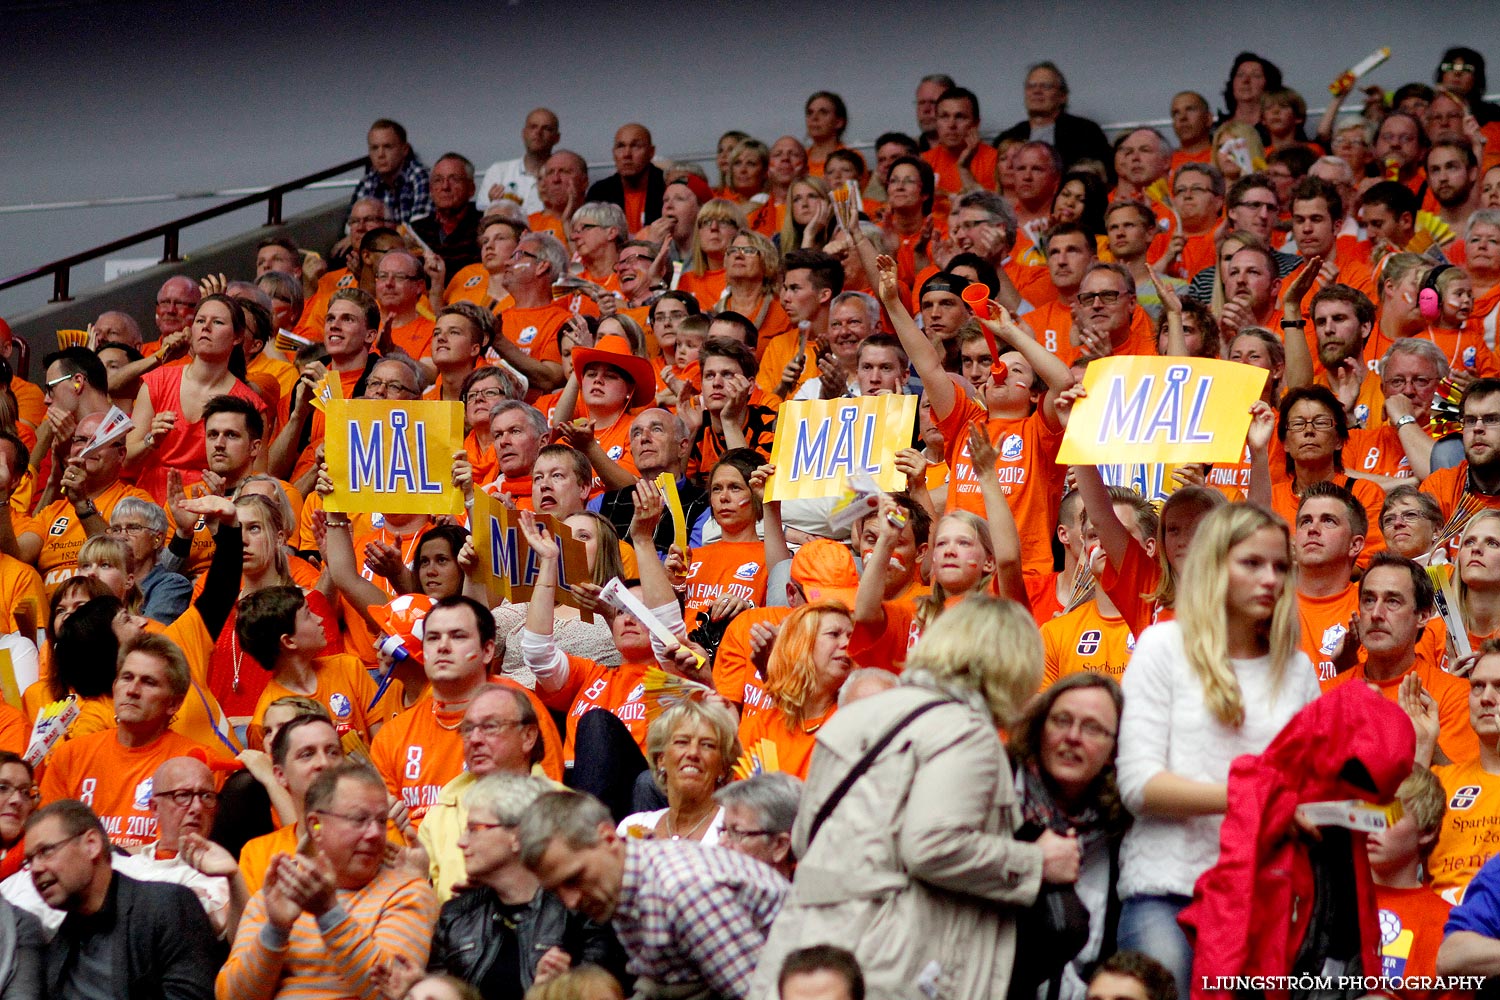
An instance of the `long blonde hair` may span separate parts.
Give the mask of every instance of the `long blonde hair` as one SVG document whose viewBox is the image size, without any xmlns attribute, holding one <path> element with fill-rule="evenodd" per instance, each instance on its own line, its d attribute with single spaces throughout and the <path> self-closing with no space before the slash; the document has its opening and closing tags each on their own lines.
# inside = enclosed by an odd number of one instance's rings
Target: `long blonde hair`
<svg viewBox="0 0 1500 1000">
<path fill-rule="evenodd" d="M 1289 573 L 1263 634 L 1270 656 L 1272 691 L 1279 690 L 1289 662 L 1297 652 L 1298 628 L 1295 570 L 1291 565 L 1291 537 L 1286 523 L 1274 514 L 1254 504 L 1236 504 L 1219 507 L 1202 518 L 1185 558 L 1177 597 L 1176 618 L 1180 622 L 1185 656 L 1203 688 L 1207 708 L 1214 717 L 1228 727 L 1239 728 L 1246 717 L 1242 691 L 1230 660 L 1227 623 L 1229 551 L 1263 528 L 1274 528 L 1279 533 L 1289 565 Z"/>
<path fill-rule="evenodd" d="M 1023 707 L 1041 685 L 1044 655 L 1040 633 L 1028 609 L 1014 601 L 977 594 L 954 607 L 918 640 L 907 659 L 906 672 L 926 671 L 941 687 L 959 693 L 975 692 L 981 696 L 997 724 L 1008 725 L 1018 718 Z"/>
<path fill-rule="evenodd" d="M 822 243 L 812 249 L 822 249 L 822 244 L 827 242 L 831 237 L 834 224 L 834 218 L 831 211 L 831 200 L 827 183 L 821 177 L 805 176 L 794 180 L 788 189 L 786 210 L 779 238 L 779 246 L 788 251 L 801 247 L 805 228 L 794 221 L 791 206 L 792 190 L 799 185 L 809 188 L 823 201 L 830 204 L 830 214 L 823 224 Z"/>
<path fill-rule="evenodd" d="M 1166 549 L 1167 521 L 1169 514 L 1175 515 L 1179 508 L 1201 508 L 1205 515 L 1214 508 L 1225 505 L 1228 501 L 1221 492 L 1210 487 L 1198 486 L 1185 486 L 1165 498 L 1156 521 L 1156 560 L 1160 569 L 1160 577 L 1157 588 L 1146 597 L 1162 607 L 1172 607 L 1176 599 L 1178 574 L 1167 558 Z"/>
<path fill-rule="evenodd" d="M 1471 589 L 1464 578 L 1462 569 L 1463 563 L 1462 559 L 1456 559 L 1455 566 L 1457 601 L 1459 617 L 1467 630 L 1470 620 L 1469 597 Z M 1460 552 L 1462 544 L 1462 539 L 1467 537 L 1471 531 L 1483 521 L 1490 520 L 1500 520 L 1500 509 L 1482 509 L 1471 517 L 1465 525 L 1460 537 Z"/>
<path fill-rule="evenodd" d="M 965 510 L 954 510 L 944 515 L 932 525 L 930 537 L 934 543 L 939 529 L 944 521 L 954 519 L 961 521 L 975 533 L 981 546 L 991 561 L 996 562 L 994 546 L 987 522 L 976 514 Z M 950 596 L 939 582 L 934 578 L 929 593 L 916 601 L 915 624 L 919 633 L 925 631 L 943 612 Z M 968 593 L 986 593 L 994 576 L 993 571 L 981 578 Z"/>
<path fill-rule="evenodd" d="M 709 269 L 709 261 L 701 246 L 699 235 L 704 223 L 711 221 L 730 222 L 736 226 L 736 235 L 749 229 L 743 210 L 732 201 L 716 197 L 703 205 L 696 217 L 691 252 L 692 261 L 688 270 L 696 276 L 702 277 Z M 735 237 L 731 236 L 725 247 L 732 243 Z"/>
</svg>

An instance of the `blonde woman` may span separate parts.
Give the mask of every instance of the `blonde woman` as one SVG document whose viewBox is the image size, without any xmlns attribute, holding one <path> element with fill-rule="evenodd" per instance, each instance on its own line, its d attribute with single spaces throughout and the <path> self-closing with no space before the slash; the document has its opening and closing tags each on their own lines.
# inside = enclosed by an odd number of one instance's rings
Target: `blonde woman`
<svg viewBox="0 0 1500 1000">
<path fill-rule="evenodd" d="M 696 220 L 691 265 L 682 272 L 676 288 L 693 295 L 704 310 L 715 308 L 726 288 L 725 259 L 726 251 L 735 237 L 747 229 L 746 217 L 738 206 L 726 199 L 712 199 L 699 210 Z"/>
<path fill-rule="evenodd" d="M 773 995 L 777 971 L 788 952 L 810 941 L 838 941 L 855 951 L 871 996 L 907 996 L 915 982 L 932 981 L 946 1000 L 1005 997 L 1016 945 L 1012 915 L 1034 902 L 1043 882 L 1074 883 L 1081 863 L 1077 839 L 1047 830 L 1032 844 L 1011 837 L 1020 820 L 1017 792 L 998 728 L 1013 725 L 1042 678 L 1041 638 L 1028 610 L 1016 602 L 975 595 L 946 612 L 917 643 L 898 687 L 845 705 L 819 732 L 792 840 L 800 861 L 793 886 L 767 941 L 750 995 Z M 828 810 L 834 792 L 864 759 L 870 762 Z M 814 819 L 826 811 L 826 821 L 815 830 Z"/>
<path fill-rule="evenodd" d="M 1215 163 L 1224 175 L 1226 184 L 1232 184 L 1241 177 L 1253 173 L 1264 172 L 1266 168 L 1265 151 L 1260 135 L 1254 126 L 1240 121 L 1230 121 L 1220 126 L 1213 134 L 1212 145 L 1215 152 Z"/>
<path fill-rule="evenodd" d="M 1293 715 L 1321 692 L 1310 659 L 1298 650 L 1296 594 L 1289 530 L 1284 522 L 1262 507 L 1240 504 L 1219 507 L 1202 518 L 1184 562 L 1176 598 L 1176 620 L 1153 625 L 1141 635 L 1122 684 L 1126 703 L 1119 736 L 1118 780 L 1121 796 L 1137 819 L 1121 847 L 1119 893 L 1123 903 L 1118 936 L 1119 948 L 1143 951 L 1171 969 L 1184 996 L 1189 986 L 1193 953 L 1175 918 L 1190 900 L 1196 879 L 1216 862 L 1230 765 L 1237 755 L 1260 753 Z"/>
</svg>

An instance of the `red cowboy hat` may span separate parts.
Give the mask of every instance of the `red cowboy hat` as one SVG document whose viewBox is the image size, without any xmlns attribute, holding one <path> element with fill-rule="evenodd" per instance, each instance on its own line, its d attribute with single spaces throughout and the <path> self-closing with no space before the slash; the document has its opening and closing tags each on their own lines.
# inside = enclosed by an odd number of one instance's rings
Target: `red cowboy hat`
<svg viewBox="0 0 1500 1000">
<path fill-rule="evenodd" d="M 592 363 L 604 363 L 621 370 L 632 383 L 633 391 L 630 403 L 631 408 L 643 407 L 653 401 L 656 394 L 656 372 L 647 358 L 632 353 L 629 343 L 623 336 L 608 335 L 599 339 L 594 348 L 574 347 L 571 354 L 573 368 L 581 383 L 585 368 Z"/>
</svg>

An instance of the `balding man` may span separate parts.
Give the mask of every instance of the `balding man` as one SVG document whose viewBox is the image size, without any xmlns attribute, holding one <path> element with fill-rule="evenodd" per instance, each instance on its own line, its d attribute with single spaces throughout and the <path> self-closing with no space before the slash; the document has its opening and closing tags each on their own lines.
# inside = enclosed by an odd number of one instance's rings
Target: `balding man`
<svg viewBox="0 0 1500 1000">
<path fill-rule="evenodd" d="M 464 863 L 458 840 L 465 830 L 467 811 L 463 805 L 464 796 L 477 780 L 492 774 L 524 775 L 543 773 L 537 767 L 544 755 L 537 706 L 521 687 L 493 682 L 484 686 L 472 699 L 457 729 L 463 744 L 464 770 L 439 790 L 437 802 L 430 807 L 418 831 L 418 840 L 429 861 L 429 879 L 442 902 L 451 897 L 455 887 L 466 883 Z"/>
<path fill-rule="evenodd" d="M 152 775 L 150 810 L 157 820 L 157 839 L 135 850 L 138 862 L 127 869 L 135 878 L 177 882 L 194 891 L 221 940 L 231 940 L 250 893 L 237 862 L 225 848 L 208 839 L 219 805 L 214 775 L 204 762 L 192 757 L 173 757 L 163 762 Z"/>
<path fill-rule="evenodd" d="M 625 210 L 628 227 L 632 233 L 660 217 L 665 186 L 665 174 L 651 162 L 656 151 L 650 133 L 643 125 L 632 123 L 622 126 L 616 133 L 612 150 L 616 173 L 592 185 L 587 191 L 586 200 L 613 202 Z"/>
<path fill-rule="evenodd" d="M 1118 178 L 1115 194 L 1117 199 L 1125 198 L 1160 202 L 1160 192 L 1153 192 L 1152 188 L 1167 175 L 1171 160 L 1170 150 L 1165 140 L 1155 129 L 1141 128 L 1125 134 L 1115 144 L 1113 161 Z"/>
<path fill-rule="evenodd" d="M 469 159 L 456 152 L 447 152 L 433 164 L 429 179 L 433 209 L 431 213 L 411 221 L 412 230 L 442 258 L 448 275 L 453 275 L 466 266 L 479 262 L 478 229 L 481 213 L 475 204 L 475 167 Z"/>
<path fill-rule="evenodd" d="M 114 310 L 109 310 L 100 314 L 92 325 L 95 337 L 95 347 L 101 347 L 107 344 L 119 344 L 131 347 L 139 351 L 143 343 L 141 329 L 135 319 L 126 313 Z"/>
<path fill-rule="evenodd" d="M 1190 162 L 1207 164 L 1212 162 L 1211 134 L 1213 117 L 1209 102 L 1199 92 L 1183 91 L 1174 96 L 1170 106 L 1171 125 L 1178 140 L 1178 149 L 1172 153 L 1171 168 L 1174 175 L 1179 167 Z"/>
<path fill-rule="evenodd" d="M 700 545 L 704 524 L 710 519 L 710 506 L 707 490 L 686 479 L 685 474 L 691 443 L 691 435 L 680 417 L 664 409 L 653 407 L 639 412 L 630 423 L 630 453 L 642 480 L 653 481 L 663 472 L 669 472 L 676 479 L 690 546 Z M 634 512 L 632 487 L 604 492 L 589 501 L 589 509 L 601 513 L 610 520 L 622 537 L 627 537 Z M 654 538 L 659 553 L 664 556 L 675 536 L 673 514 L 666 512 L 658 525 Z"/>
<path fill-rule="evenodd" d="M 418 306 L 427 291 L 426 276 L 421 262 L 404 250 L 390 250 L 381 257 L 375 269 L 375 297 L 382 314 L 382 337 L 388 336 L 393 345 L 415 359 L 427 358 L 430 354 L 434 321 L 418 312 Z"/>
<path fill-rule="evenodd" d="M 568 226 L 573 211 L 585 203 L 588 186 L 588 170 L 586 161 L 576 153 L 568 150 L 558 150 L 544 164 L 537 186 L 537 196 L 541 207 L 528 216 L 528 225 L 533 231 L 550 233 L 566 243 Z"/>
<path fill-rule="evenodd" d="M 1023 95 L 1027 118 L 999 135 L 998 143 L 1009 139 L 1047 142 L 1056 148 L 1062 158 L 1065 169 L 1080 159 L 1094 159 L 1107 165 L 1111 162 L 1109 142 L 1095 122 L 1066 113 L 1069 92 L 1065 77 L 1054 63 L 1048 61 L 1031 65 L 1026 74 Z"/>
<path fill-rule="evenodd" d="M 557 115 L 547 108 L 535 108 L 525 118 L 522 134 L 524 154 L 521 158 L 497 161 L 487 168 L 478 186 L 476 203 L 481 212 L 502 198 L 516 202 L 528 214 L 541 211 L 544 206 L 539 194 L 539 182 L 560 138 L 560 124 Z"/>
<path fill-rule="evenodd" d="M 157 293 L 154 317 L 158 337 L 157 341 L 145 345 L 141 348 L 143 355 L 159 351 L 171 357 L 180 357 L 187 349 L 187 330 L 201 298 L 201 293 L 196 283 L 184 275 L 175 275 L 164 282 Z"/>
</svg>

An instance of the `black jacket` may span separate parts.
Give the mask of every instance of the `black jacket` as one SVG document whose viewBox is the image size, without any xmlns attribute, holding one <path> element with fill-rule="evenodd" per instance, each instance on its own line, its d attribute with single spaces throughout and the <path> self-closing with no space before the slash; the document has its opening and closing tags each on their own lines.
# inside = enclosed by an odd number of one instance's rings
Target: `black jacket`
<svg viewBox="0 0 1500 1000">
<path fill-rule="evenodd" d="M 608 518 L 621 539 L 627 539 L 634 514 L 634 486 L 604 492 L 600 497 L 599 513 Z M 684 515 L 689 543 L 693 544 L 696 529 L 710 516 L 710 503 L 707 490 L 686 479 L 677 483 Z M 665 512 L 654 535 L 654 540 L 658 553 L 664 558 L 675 537 L 675 526 L 671 512 Z"/>
<path fill-rule="evenodd" d="M 432 941 L 428 971 L 443 971 L 471 983 L 479 983 L 498 957 L 504 936 L 513 932 L 518 939 L 522 981 L 515 995 L 522 995 L 532 984 L 537 961 L 552 946 L 560 947 L 570 955 L 573 968 L 585 963 L 601 966 L 620 979 L 624 976 L 625 955 L 612 930 L 566 909 L 556 895 L 540 890 L 513 930 L 502 919 L 498 896 L 488 887 L 479 887 L 459 893 L 442 906 Z"/>
<path fill-rule="evenodd" d="M 655 221 L 661 214 L 663 197 L 666 186 L 664 172 L 653 164 L 647 166 L 647 180 L 646 199 L 643 217 L 643 224 Z M 586 200 L 590 202 L 596 201 L 609 202 L 625 208 L 624 184 L 618 174 L 611 175 L 591 185 L 586 194 Z"/>
<path fill-rule="evenodd" d="M 1112 180 L 1114 173 L 1113 152 L 1110 144 L 1100 127 L 1093 121 L 1063 112 L 1054 124 L 1054 144 L 1063 162 L 1065 170 L 1081 159 L 1096 159 L 1103 163 Z M 1016 139 L 1024 142 L 1029 140 L 1031 128 L 1028 120 L 1023 120 L 1000 134 L 997 140 Z"/>
<path fill-rule="evenodd" d="M 45 970 L 48 997 L 64 999 L 63 983 L 76 960 L 79 944 L 99 933 L 113 937 L 113 980 L 109 992 L 122 1000 L 213 1000 L 215 977 L 226 956 L 194 892 L 179 884 L 139 881 L 116 872 L 112 879 L 104 907 L 92 917 L 69 913 L 46 951 Z"/>
</svg>

